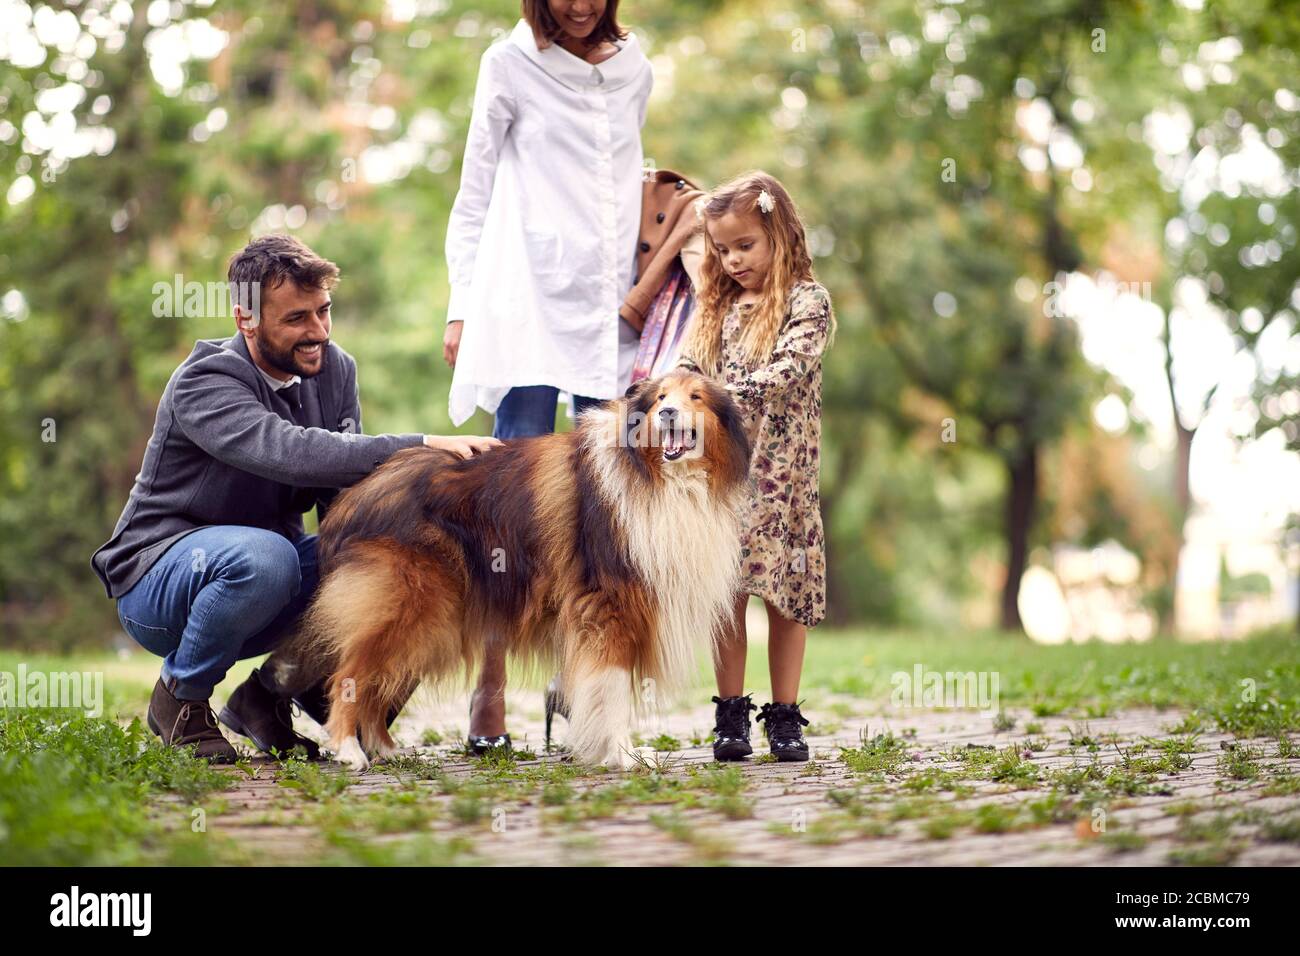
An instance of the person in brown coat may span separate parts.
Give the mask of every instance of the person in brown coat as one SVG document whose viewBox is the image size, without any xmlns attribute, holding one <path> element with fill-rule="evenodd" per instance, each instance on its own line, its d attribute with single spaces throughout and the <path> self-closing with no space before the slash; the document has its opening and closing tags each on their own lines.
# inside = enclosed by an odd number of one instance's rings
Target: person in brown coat
<svg viewBox="0 0 1300 956">
<path fill-rule="evenodd" d="M 673 262 L 693 238 L 702 238 L 701 224 L 695 213 L 695 202 L 704 196 L 704 191 L 673 170 L 657 170 L 648 174 L 643 184 L 642 211 L 637 260 L 636 283 L 625 298 L 618 314 L 639 331 L 644 327 L 646 314 L 650 304 L 672 269 Z M 683 262 L 689 274 L 697 257 L 683 255 Z"/>
</svg>

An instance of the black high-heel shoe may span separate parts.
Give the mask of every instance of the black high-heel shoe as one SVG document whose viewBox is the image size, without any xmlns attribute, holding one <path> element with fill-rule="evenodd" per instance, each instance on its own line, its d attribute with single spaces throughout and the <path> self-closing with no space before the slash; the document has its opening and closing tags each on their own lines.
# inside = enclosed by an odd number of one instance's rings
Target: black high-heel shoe
<svg viewBox="0 0 1300 956">
<path fill-rule="evenodd" d="M 507 733 L 497 736 L 489 736 L 469 735 L 466 744 L 466 750 L 470 754 L 478 758 L 499 750 L 509 754 L 512 750 L 511 736 Z"/>
<path fill-rule="evenodd" d="M 503 748 L 505 753 L 512 752 L 512 743 L 509 733 L 498 735 L 488 735 L 488 736 L 468 734 L 466 742 L 466 752 L 473 756 L 481 757 Z M 473 704 L 471 699 L 471 718 Z"/>
<path fill-rule="evenodd" d="M 570 709 L 567 701 L 560 692 L 559 675 L 555 675 L 549 682 L 545 692 L 545 748 L 548 753 L 551 748 L 552 726 L 553 718 L 556 712 L 568 720 L 570 716 Z"/>
</svg>

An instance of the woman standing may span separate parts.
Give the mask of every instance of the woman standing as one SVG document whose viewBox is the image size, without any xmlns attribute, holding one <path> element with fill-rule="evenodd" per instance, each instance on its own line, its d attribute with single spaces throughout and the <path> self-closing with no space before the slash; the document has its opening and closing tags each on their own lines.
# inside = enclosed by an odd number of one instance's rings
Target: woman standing
<svg viewBox="0 0 1300 956">
<path fill-rule="evenodd" d="M 654 76 L 637 40 L 617 23 L 618 0 L 523 0 L 522 18 L 506 41 L 491 45 L 481 59 L 459 190 L 448 222 L 446 252 L 451 287 L 443 356 L 454 369 L 449 405 L 452 422 L 461 426 L 479 406 L 496 415 L 493 436 L 507 439 L 553 431 L 559 391 L 573 395 L 575 412 L 622 394 L 637 347 L 637 332 L 617 315 L 632 282 L 640 221 L 642 150 L 640 133 Z M 479 752 L 510 743 L 505 731 L 504 658 L 489 634 L 484 669 L 471 702 L 469 750 Z"/>
</svg>

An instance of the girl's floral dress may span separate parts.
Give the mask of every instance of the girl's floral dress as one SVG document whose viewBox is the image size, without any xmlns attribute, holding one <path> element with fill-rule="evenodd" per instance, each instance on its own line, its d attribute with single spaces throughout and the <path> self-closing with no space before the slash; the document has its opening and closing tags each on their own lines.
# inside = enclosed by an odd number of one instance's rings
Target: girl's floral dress
<svg viewBox="0 0 1300 956">
<path fill-rule="evenodd" d="M 785 617 L 811 627 L 825 619 L 825 554 L 819 494 L 822 357 L 829 335 L 831 312 L 830 294 L 817 282 L 802 282 L 794 286 L 773 353 L 766 364 L 752 365 L 745 361 L 739 346 L 742 317 L 753 305 L 734 304 L 722 321 L 721 379 L 742 410 L 753 449 L 750 473 L 754 486 L 742 535 L 741 568 L 743 590 L 766 600 Z M 689 358 L 682 358 L 678 365 L 701 371 Z"/>
</svg>

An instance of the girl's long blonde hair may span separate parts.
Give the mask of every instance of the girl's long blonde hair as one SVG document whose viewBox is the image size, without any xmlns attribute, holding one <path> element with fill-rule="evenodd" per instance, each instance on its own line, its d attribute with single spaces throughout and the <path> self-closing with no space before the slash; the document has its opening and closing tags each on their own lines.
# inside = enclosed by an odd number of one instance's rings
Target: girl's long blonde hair
<svg viewBox="0 0 1300 956">
<path fill-rule="evenodd" d="M 752 364 L 766 363 L 774 350 L 791 291 L 795 283 L 815 280 L 803 226 L 795 206 L 786 189 L 774 177 L 762 171 L 751 171 L 738 176 L 698 201 L 706 224 L 730 213 L 740 215 L 753 214 L 759 220 L 773 250 L 772 261 L 761 290 L 760 300 L 744 321 L 740 342 L 742 354 Z M 705 228 L 705 252 L 700 270 L 698 303 L 682 352 L 710 376 L 717 376 L 721 369 L 721 327 L 726 313 L 744 289 L 726 272 L 717 249 Z M 765 190 L 772 198 L 772 211 L 762 212 L 758 199 Z"/>
</svg>

